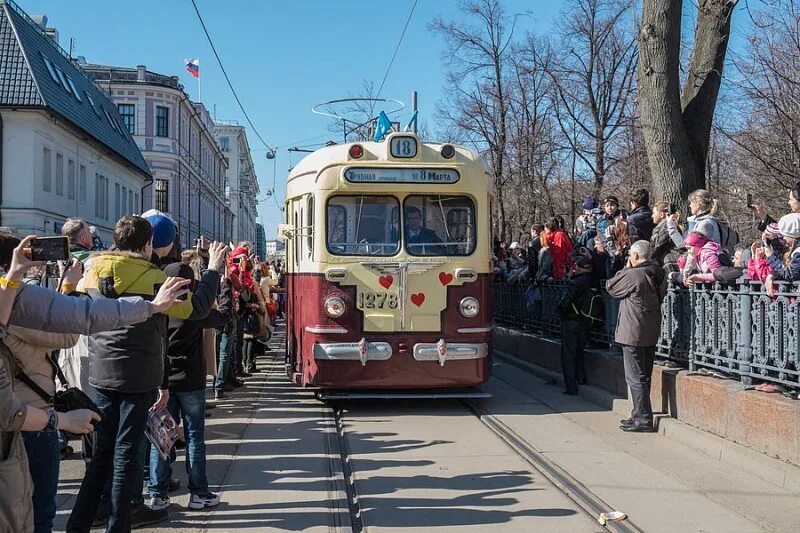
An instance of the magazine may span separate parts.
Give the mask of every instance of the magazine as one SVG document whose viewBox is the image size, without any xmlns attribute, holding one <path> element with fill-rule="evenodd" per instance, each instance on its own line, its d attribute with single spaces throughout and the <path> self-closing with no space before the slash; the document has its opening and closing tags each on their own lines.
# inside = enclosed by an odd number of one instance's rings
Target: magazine
<svg viewBox="0 0 800 533">
<path fill-rule="evenodd" d="M 147 437 L 163 459 L 168 460 L 171 451 L 178 437 L 177 423 L 165 407 L 158 410 L 151 410 L 149 413 L 145 433 Z"/>
</svg>

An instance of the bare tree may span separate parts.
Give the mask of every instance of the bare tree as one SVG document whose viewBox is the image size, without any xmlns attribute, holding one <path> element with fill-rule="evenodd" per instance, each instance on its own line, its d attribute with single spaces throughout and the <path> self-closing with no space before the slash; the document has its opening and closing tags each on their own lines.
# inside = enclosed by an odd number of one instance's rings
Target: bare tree
<svg viewBox="0 0 800 533">
<path fill-rule="evenodd" d="M 461 22 L 449 21 L 439 18 L 432 21 L 431 28 L 446 38 L 448 49 L 444 57 L 449 68 L 448 83 L 452 97 L 446 104 L 439 104 L 439 115 L 444 122 L 477 146 L 485 148 L 495 185 L 498 213 L 498 233 L 501 240 L 505 240 L 507 235 L 505 185 L 509 175 L 507 167 L 508 131 L 507 63 L 514 31 L 514 22 L 507 17 L 499 0 L 470 0 L 462 3 L 462 11 L 468 14 L 475 25 L 465 25 Z"/>
<path fill-rule="evenodd" d="M 631 0 L 570 0 L 559 27 L 560 40 L 559 47 L 564 56 L 550 66 L 558 99 L 557 113 L 558 123 L 580 162 L 588 168 L 593 177 L 593 188 L 596 195 L 602 190 L 607 171 L 614 163 L 612 146 L 625 123 L 629 120 L 630 106 L 633 97 L 637 54 L 635 32 L 632 31 L 633 7 Z"/>
<path fill-rule="evenodd" d="M 738 0 L 699 0 L 694 42 L 682 92 L 680 86 L 680 60 L 682 0 L 643 0 L 641 29 L 639 33 L 638 100 L 650 168 L 652 172 L 657 196 L 686 207 L 687 196 L 692 190 L 704 186 L 709 139 L 721 83 L 731 26 L 731 15 Z"/>
</svg>

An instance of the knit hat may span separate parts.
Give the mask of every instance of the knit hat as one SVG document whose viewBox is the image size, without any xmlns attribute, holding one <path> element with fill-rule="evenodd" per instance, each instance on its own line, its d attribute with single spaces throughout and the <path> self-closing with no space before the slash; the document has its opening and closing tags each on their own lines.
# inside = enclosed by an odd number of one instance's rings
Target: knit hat
<svg viewBox="0 0 800 533">
<path fill-rule="evenodd" d="M 692 232 L 685 238 L 684 242 L 686 246 L 701 247 L 705 245 L 709 240 L 706 236 L 701 233 L 697 232 Z"/>
<path fill-rule="evenodd" d="M 619 201 L 617 197 L 615 196 L 609 196 L 604 200 L 604 204 L 609 202 L 612 203 L 618 207 L 619 207 Z"/>
<path fill-rule="evenodd" d="M 584 200 L 582 204 L 583 209 L 589 211 L 597 207 L 597 201 L 594 197 L 590 196 L 587 196 Z"/>
<path fill-rule="evenodd" d="M 771 223 L 766 227 L 764 232 L 768 238 L 772 239 L 776 238 L 781 237 L 781 233 L 778 223 Z"/>
<path fill-rule="evenodd" d="M 779 220 L 778 224 L 780 232 L 784 237 L 793 238 L 800 238 L 800 213 L 791 213 L 784 216 Z"/>
<path fill-rule="evenodd" d="M 153 248 L 161 248 L 174 243 L 176 235 L 176 228 L 174 223 L 168 216 L 161 214 L 146 217 L 146 218 L 153 228 Z"/>
</svg>

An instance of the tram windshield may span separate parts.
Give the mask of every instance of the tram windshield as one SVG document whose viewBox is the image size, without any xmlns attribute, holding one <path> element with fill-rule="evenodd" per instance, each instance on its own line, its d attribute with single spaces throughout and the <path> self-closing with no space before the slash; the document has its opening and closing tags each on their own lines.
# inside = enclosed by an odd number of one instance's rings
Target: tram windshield
<svg viewBox="0 0 800 533">
<path fill-rule="evenodd" d="M 336 255 L 359 255 L 394 256 L 400 249 L 399 234 L 399 200 L 390 196 L 363 196 L 335 196 L 330 198 L 327 209 L 327 243 L 329 252 Z"/>
<path fill-rule="evenodd" d="M 475 248 L 475 229 L 474 204 L 471 199 L 465 196 L 435 195 L 414 195 L 406 198 L 404 204 L 404 243 L 409 254 L 419 256 L 462 256 L 471 255 Z"/>
<path fill-rule="evenodd" d="M 355 255 L 392 256 L 400 252 L 401 234 L 408 254 L 418 256 L 470 256 L 475 251 L 475 210 L 473 201 L 465 196 L 435 195 L 413 195 L 406 198 L 403 207 L 403 227 L 400 226 L 400 202 L 392 196 L 334 196 L 329 199 L 327 210 L 327 245 L 329 252 L 335 255 Z"/>
</svg>

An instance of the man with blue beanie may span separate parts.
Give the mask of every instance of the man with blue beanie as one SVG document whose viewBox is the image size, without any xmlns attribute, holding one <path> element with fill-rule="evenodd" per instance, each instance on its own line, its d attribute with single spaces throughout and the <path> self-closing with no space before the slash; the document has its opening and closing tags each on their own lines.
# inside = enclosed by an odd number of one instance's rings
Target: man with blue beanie
<svg viewBox="0 0 800 533">
<path fill-rule="evenodd" d="M 153 256 L 154 262 L 160 266 L 160 261 L 172 251 L 177 233 L 175 224 L 171 218 L 164 214 L 154 210 L 150 210 L 142 215 L 151 225 L 153 229 Z M 155 261 L 156 257 L 159 260 Z"/>
</svg>

